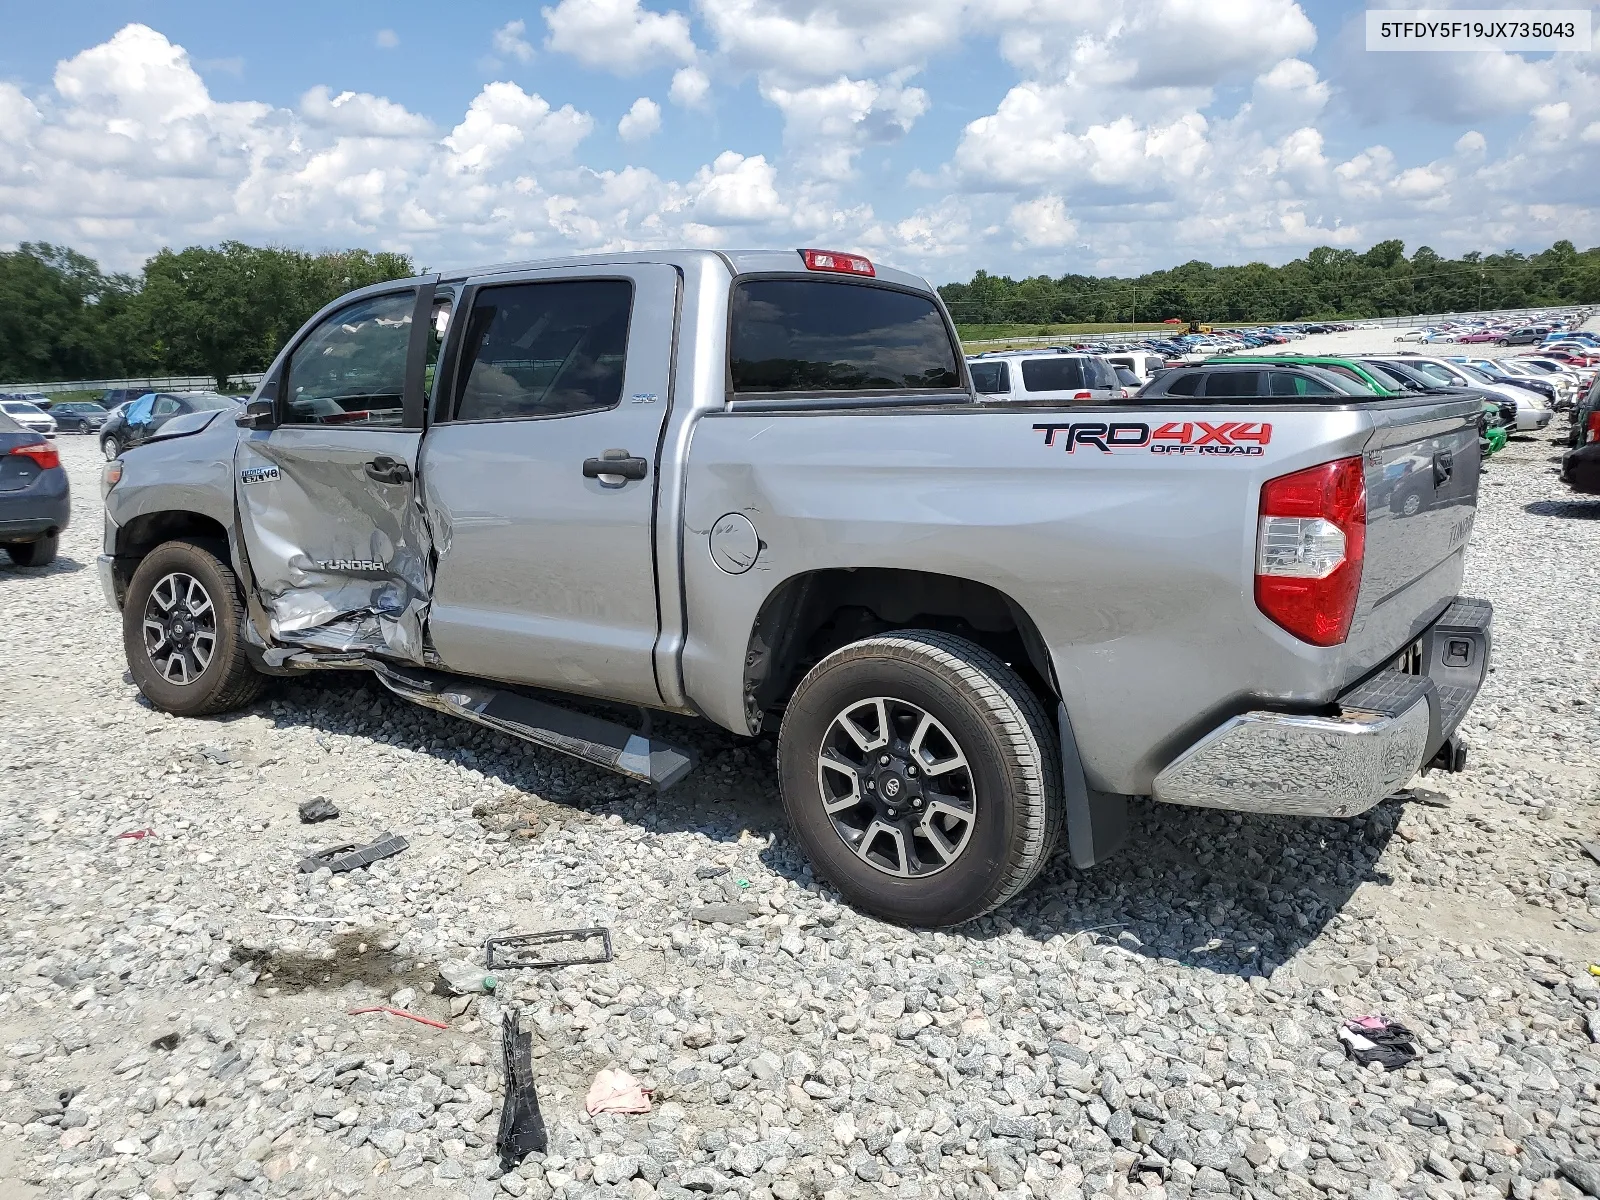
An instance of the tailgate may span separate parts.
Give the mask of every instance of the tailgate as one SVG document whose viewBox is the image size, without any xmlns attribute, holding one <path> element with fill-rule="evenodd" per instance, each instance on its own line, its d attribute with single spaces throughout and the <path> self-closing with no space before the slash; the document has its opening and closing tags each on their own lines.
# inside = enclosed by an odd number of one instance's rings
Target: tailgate
<svg viewBox="0 0 1600 1200">
<path fill-rule="evenodd" d="M 1476 423 L 1480 402 L 1475 398 L 1407 399 L 1374 405 L 1369 409 L 1375 428 L 1363 454 L 1368 498 L 1365 561 L 1355 617 L 1347 643 L 1346 680 L 1353 680 L 1408 646 L 1457 596 L 1462 580 L 1465 554 L 1476 512 L 1481 462 Z"/>
</svg>

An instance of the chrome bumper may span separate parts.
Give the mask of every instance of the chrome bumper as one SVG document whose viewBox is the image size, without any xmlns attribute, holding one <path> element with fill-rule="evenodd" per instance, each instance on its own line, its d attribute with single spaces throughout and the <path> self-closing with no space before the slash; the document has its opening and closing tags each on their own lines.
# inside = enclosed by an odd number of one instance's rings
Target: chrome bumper
<svg viewBox="0 0 1600 1200">
<path fill-rule="evenodd" d="M 1407 784 L 1446 744 L 1475 698 L 1489 665 L 1492 608 L 1487 601 L 1462 597 L 1424 631 L 1413 647 L 1420 674 L 1391 668 L 1379 672 L 1339 696 L 1338 716 L 1252 711 L 1233 717 L 1182 753 L 1155 778 L 1151 793 L 1159 801 L 1198 807 L 1283 815 L 1346 817 L 1362 813 Z"/>
<path fill-rule="evenodd" d="M 114 559 L 110 555 L 99 554 L 96 561 L 97 572 L 102 591 L 108 605 L 114 612 L 120 611 L 113 570 Z"/>
<path fill-rule="evenodd" d="M 1259 711 L 1235 716 L 1185 752 L 1158 775 L 1153 785 L 1154 798 L 1169 803 L 1237 811 L 1308 816 L 1355 816 L 1371 807 L 1406 784 L 1421 766 L 1430 728 L 1428 703 L 1421 698 L 1398 717 L 1359 712 L 1338 717 L 1296 715 Z"/>
</svg>

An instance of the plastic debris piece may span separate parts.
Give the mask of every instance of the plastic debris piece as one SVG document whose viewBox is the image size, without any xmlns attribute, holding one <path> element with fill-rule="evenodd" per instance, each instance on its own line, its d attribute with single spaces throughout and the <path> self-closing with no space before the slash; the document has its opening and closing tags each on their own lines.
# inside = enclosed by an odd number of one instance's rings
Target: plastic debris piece
<svg viewBox="0 0 1600 1200">
<path fill-rule="evenodd" d="M 1600 863 L 1600 842 L 1585 841 L 1581 841 L 1577 844 L 1582 851 L 1597 863 Z"/>
<path fill-rule="evenodd" d="M 1587 968 L 1588 972 L 1593 976 L 1600 977 L 1600 965 L 1593 964 L 1589 964 Z"/>
<path fill-rule="evenodd" d="M 325 797 L 318 796 L 301 804 L 298 809 L 299 817 L 302 823 L 311 824 L 328 820 L 337 819 L 341 814 L 335 805 Z"/>
<path fill-rule="evenodd" d="M 492 938 L 486 942 L 486 966 L 491 971 L 606 963 L 614 959 L 610 930 L 604 926 L 579 929 L 557 930 Z M 599 942 L 593 946 L 581 945 L 590 942 Z M 570 951 L 560 948 L 568 945 L 573 947 Z"/>
<path fill-rule="evenodd" d="M 445 961 L 439 968 L 440 979 L 450 994 L 457 996 L 494 991 L 496 980 L 492 974 L 470 962 L 458 959 Z"/>
<path fill-rule="evenodd" d="M 1405 1066 L 1419 1056 L 1413 1033 L 1403 1025 L 1378 1015 L 1343 1021 L 1338 1035 L 1344 1046 L 1346 1055 L 1362 1066 L 1378 1061 L 1386 1070 L 1394 1070 Z"/>
<path fill-rule="evenodd" d="M 364 845 L 351 843 L 337 845 L 312 853 L 299 861 L 299 871 L 309 873 L 327 867 L 336 874 L 368 866 L 375 861 L 398 854 L 408 848 L 409 844 L 405 838 L 385 831 L 374 842 Z"/>
<path fill-rule="evenodd" d="M 450 1028 L 447 1023 L 437 1021 L 406 1010 L 389 1006 L 371 1006 L 347 1010 L 349 1015 L 360 1015 L 375 1012 L 381 1012 L 409 1019 L 442 1030 Z"/>
<path fill-rule="evenodd" d="M 511 1171 L 531 1152 L 547 1150 L 548 1137 L 534 1085 L 531 1057 L 531 1034 L 520 1029 L 520 1020 L 509 1014 L 502 1026 L 502 1052 L 505 1097 L 495 1143 L 502 1171 Z"/>
<path fill-rule="evenodd" d="M 709 879 L 716 878 L 729 873 L 729 868 L 724 865 L 710 865 L 697 868 L 695 874 L 698 879 Z"/>
<path fill-rule="evenodd" d="M 226 745 L 217 744 L 201 747 L 201 754 L 214 763 L 220 765 L 230 764 L 233 760 L 231 753 Z"/>
<path fill-rule="evenodd" d="M 586 1109 L 591 1116 L 602 1113 L 641 1114 L 651 1112 L 651 1105 L 648 1091 L 631 1075 L 619 1069 L 606 1068 L 598 1073 L 586 1096 Z"/>
<path fill-rule="evenodd" d="M 124 839 L 141 840 L 147 837 L 155 836 L 155 830 L 151 828 L 127 831 L 117 834 L 113 840 L 120 840 Z"/>
<path fill-rule="evenodd" d="M 177 1048 L 181 1040 L 181 1035 L 175 1031 L 154 1038 L 149 1044 L 151 1048 L 166 1051 L 171 1051 Z"/>
</svg>

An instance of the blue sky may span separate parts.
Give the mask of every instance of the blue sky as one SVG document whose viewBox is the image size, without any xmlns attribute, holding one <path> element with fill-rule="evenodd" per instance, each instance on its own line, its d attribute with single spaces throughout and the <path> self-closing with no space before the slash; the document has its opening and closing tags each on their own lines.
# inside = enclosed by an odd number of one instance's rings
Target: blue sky
<svg viewBox="0 0 1600 1200">
<path fill-rule="evenodd" d="M 1600 241 L 1592 180 L 1600 177 L 1600 66 L 1594 54 L 1368 54 L 1361 43 L 1360 9 L 1328 0 L 1104 0 L 831 0 L 553 0 L 545 5 L 61 4 L 14 10 L 0 45 L 0 243 L 64 241 L 127 269 L 158 248 L 235 237 L 315 248 L 352 245 L 405 250 L 432 266 L 651 244 L 840 246 L 951 280 L 981 267 L 1014 275 L 1143 270 L 1188 260 L 1284 262 L 1321 243 L 1360 248 L 1390 236 L 1450 253 Z"/>
</svg>

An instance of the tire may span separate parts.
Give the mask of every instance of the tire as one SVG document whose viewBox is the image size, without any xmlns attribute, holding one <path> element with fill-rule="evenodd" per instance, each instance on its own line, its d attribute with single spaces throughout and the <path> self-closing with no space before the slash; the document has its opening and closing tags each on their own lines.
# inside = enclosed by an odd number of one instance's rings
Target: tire
<svg viewBox="0 0 1600 1200">
<path fill-rule="evenodd" d="M 59 534 L 52 534 L 32 542 L 9 544 L 5 547 L 8 555 L 17 567 L 42 567 L 50 564 L 56 559 L 59 546 Z"/>
<path fill-rule="evenodd" d="M 1036 695 L 995 655 L 964 639 L 929 630 L 908 630 L 857 641 L 830 654 L 807 674 L 789 701 L 780 732 L 778 758 L 782 798 L 793 829 L 818 875 L 830 881 L 854 906 L 890 922 L 926 928 L 955 926 L 990 912 L 1019 894 L 1046 865 L 1062 830 L 1063 798 L 1055 724 Z M 887 725 L 895 731 L 887 746 L 876 745 Z"/>
<path fill-rule="evenodd" d="M 123 637 L 126 658 L 135 683 L 154 708 L 180 716 L 197 717 L 236 710 L 250 704 L 266 684 L 248 660 L 242 634 L 243 614 L 240 585 L 230 567 L 208 546 L 185 540 L 162 544 L 143 559 L 129 584 L 123 611 Z M 168 623 L 164 631 L 147 627 L 147 616 L 160 625 L 164 617 Z"/>
<path fill-rule="evenodd" d="M 121 445 L 118 439 L 113 435 L 109 435 L 101 439 L 100 444 L 104 458 L 108 461 L 116 459 L 122 452 Z"/>
</svg>

